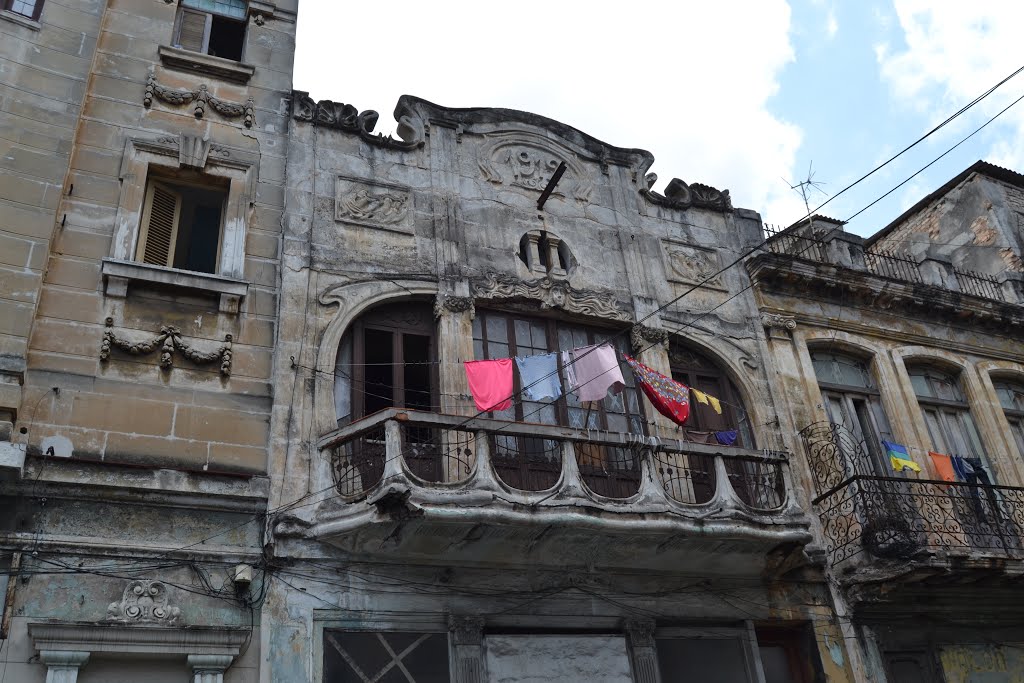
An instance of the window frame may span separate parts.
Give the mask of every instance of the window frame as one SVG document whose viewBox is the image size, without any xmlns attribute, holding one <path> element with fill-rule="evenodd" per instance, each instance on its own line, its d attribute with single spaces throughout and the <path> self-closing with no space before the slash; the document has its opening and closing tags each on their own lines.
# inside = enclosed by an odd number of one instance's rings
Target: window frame
<svg viewBox="0 0 1024 683">
<path fill-rule="evenodd" d="M 1016 378 L 996 377 L 992 379 L 1004 416 L 1009 424 L 1014 442 L 1017 446 L 1020 456 L 1024 457 L 1024 398 L 1019 399 L 1019 408 L 1017 405 L 1018 401 L 1014 400 L 1014 407 L 1009 407 L 1003 401 L 999 390 L 1004 389 L 1014 393 L 1014 395 L 1024 397 L 1024 382 Z"/>
<path fill-rule="evenodd" d="M 911 385 L 930 439 L 933 451 L 946 454 L 980 458 L 990 477 L 994 478 L 994 473 L 988 460 L 984 446 L 965 391 L 960 371 L 950 371 L 927 364 L 916 363 L 906 365 L 906 369 L 911 381 Z M 930 387 L 940 380 L 947 380 L 955 389 L 960 399 L 946 399 L 935 396 L 921 396 L 912 380 L 919 376 L 923 377 Z M 968 449 L 968 452 L 961 452 L 954 448 L 958 440 Z M 951 425 L 953 421 L 959 423 L 959 431 L 954 431 Z M 971 431 L 965 430 L 965 424 Z"/>
<path fill-rule="evenodd" d="M 146 181 L 145 197 L 139 224 L 133 261 L 147 265 L 161 265 L 159 264 L 148 264 L 143 260 L 149 237 L 151 213 L 156 187 L 161 185 L 171 192 L 180 193 L 181 187 L 209 190 L 209 186 L 205 186 L 196 178 L 175 178 L 161 172 L 159 167 L 151 166 Z M 217 247 L 214 259 L 215 268 L 213 272 L 179 268 L 173 265 L 178 256 L 177 249 L 182 224 L 181 205 L 177 206 L 172 233 L 171 245 L 168 255 L 170 263 L 162 266 L 184 272 L 217 275 L 220 268 L 222 252 L 224 248 L 224 243 L 228 196 L 228 190 L 218 187 L 217 192 L 222 195 L 217 232 Z M 193 238 L 190 233 L 189 241 L 180 246 L 189 247 Z M 158 169 L 154 174 L 154 168 Z"/>
<path fill-rule="evenodd" d="M 723 411 L 721 417 L 726 425 L 732 424 L 739 434 L 734 445 L 741 448 L 756 449 L 757 436 L 748 417 L 743 425 L 733 406 L 741 406 L 747 417 L 750 413 L 746 409 L 741 395 L 731 375 L 712 357 L 680 340 L 673 339 L 670 343 L 670 370 L 672 379 L 720 399 Z M 690 395 L 690 414 L 686 425 L 682 428 L 700 432 L 714 432 L 713 425 L 705 425 L 702 414 L 713 409 L 698 402 Z M 708 378 L 717 383 L 720 391 L 717 395 L 713 390 L 705 392 L 708 382 L 701 381 L 701 377 Z M 701 363 L 684 363 L 679 361 L 680 351 L 684 352 Z"/>
<path fill-rule="evenodd" d="M 3 3 L 0 9 L 11 13 L 23 18 L 38 22 L 40 18 L 43 6 L 45 4 L 45 0 L 35 0 L 36 3 L 33 8 L 33 13 L 29 15 L 24 14 L 13 9 L 16 0 L 2 0 Z"/>
<path fill-rule="evenodd" d="M 241 64 L 245 62 L 248 34 L 248 2 L 246 2 L 246 17 L 241 19 L 218 12 L 186 6 L 179 0 L 177 6 L 176 14 L 171 36 L 170 46 L 176 49 L 195 54 L 200 54 Z M 242 25 L 243 30 L 242 49 L 237 60 L 217 55 L 210 55 L 210 43 L 212 32 L 214 16 L 220 17 L 222 20 L 234 22 Z M 181 38 L 180 34 L 183 22 L 183 17 L 186 12 L 206 15 L 204 31 L 202 50 L 196 51 L 181 45 Z"/>
</svg>

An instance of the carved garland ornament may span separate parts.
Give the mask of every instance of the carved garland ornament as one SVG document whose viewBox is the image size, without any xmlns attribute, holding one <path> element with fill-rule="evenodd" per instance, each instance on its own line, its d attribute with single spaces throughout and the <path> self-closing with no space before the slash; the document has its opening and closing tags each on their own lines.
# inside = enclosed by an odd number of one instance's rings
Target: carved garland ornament
<svg viewBox="0 0 1024 683">
<path fill-rule="evenodd" d="M 169 626 L 175 625 L 180 615 L 180 609 L 169 604 L 166 586 L 162 583 L 154 581 L 133 580 L 127 585 L 120 601 L 109 603 L 106 621 L 128 624 L 137 624 L 142 623 Z"/>
<path fill-rule="evenodd" d="M 198 120 L 203 118 L 207 105 L 226 119 L 244 117 L 243 122 L 246 128 L 251 128 L 254 122 L 254 113 L 255 103 L 254 98 L 249 97 L 245 104 L 241 104 L 220 99 L 209 94 L 207 84 L 202 84 L 195 90 L 183 91 L 170 89 L 157 83 L 155 73 L 151 68 L 149 75 L 143 101 L 145 107 L 150 108 L 154 98 L 172 106 L 182 106 L 194 102 L 194 115 Z"/>
<path fill-rule="evenodd" d="M 472 280 L 473 295 L 478 298 L 497 299 L 527 298 L 539 301 L 543 309 L 555 308 L 578 314 L 627 322 L 631 321 L 632 317 L 623 307 L 612 292 L 602 292 L 593 290 L 575 289 L 565 282 L 546 277 L 533 280 L 523 280 L 514 276 L 492 272 L 481 278 Z"/>
<path fill-rule="evenodd" d="M 111 348 L 115 346 L 133 355 L 147 355 L 160 348 L 159 365 L 166 371 L 173 366 L 173 355 L 176 350 L 190 361 L 199 365 L 220 361 L 220 373 L 225 376 L 230 376 L 232 359 L 232 334 L 225 335 L 225 343 L 214 351 L 205 353 L 198 351 L 183 340 L 179 330 L 172 326 L 162 326 L 158 335 L 149 340 L 141 342 L 134 342 L 118 337 L 113 330 L 113 319 L 108 317 L 105 324 L 108 329 L 104 332 L 100 353 L 100 360 L 107 361 L 110 356 Z"/>
<path fill-rule="evenodd" d="M 373 131 L 379 119 L 379 113 L 371 109 L 361 112 L 352 105 L 328 100 L 314 101 L 306 92 L 294 91 L 292 101 L 292 114 L 294 119 L 355 134 L 368 143 L 384 148 L 407 151 L 415 149 L 424 145 L 423 137 L 409 117 L 402 117 L 399 122 L 398 133 L 405 139 L 399 140 Z"/>
</svg>

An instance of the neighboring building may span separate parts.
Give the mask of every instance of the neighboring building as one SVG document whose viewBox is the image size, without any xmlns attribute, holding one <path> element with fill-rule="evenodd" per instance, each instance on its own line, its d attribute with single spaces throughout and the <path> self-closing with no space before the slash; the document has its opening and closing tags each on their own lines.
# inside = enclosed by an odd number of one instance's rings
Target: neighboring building
<svg viewBox="0 0 1024 683">
<path fill-rule="evenodd" d="M 837 612 L 853 622 L 848 643 L 863 649 L 863 680 L 909 682 L 1019 681 L 1024 671 L 1019 643 L 1024 639 L 1024 603 L 1018 582 L 1024 563 L 1024 324 L 1022 260 L 1024 176 L 979 161 L 867 241 L 844 232 L 837 222 L 821 217 L 771 239 L 768 251 L 746 263 L 764 315 L 788 325 L 774 328 L 768 342 L 781 393 L 791 398 L 792 423 L 802 432 L 822 547 L 837 593 Z M 904 445 L 922 472 L 895 471 L 882 440 Z M 973 470 L 946 484 L 944 456 L 962 456 Z"/>
<path fill-rule="evenodd" d="M 259 622 L 260 572 L 237 598 L 234 568 L 259 563 L 269 486 L 267 446 L 273 397 L 272 357 L 277 328 L 279 248 L 297 0 L 80 0 L 5 0 L 0 11 L 0 451 L 0 566 L 3 572 L 0 678 L 20 682 L 117 680 L 213 680 L 230 665 L 229 680 L 255 680 L 262 649 L 251 628 Z"/>
</svg>

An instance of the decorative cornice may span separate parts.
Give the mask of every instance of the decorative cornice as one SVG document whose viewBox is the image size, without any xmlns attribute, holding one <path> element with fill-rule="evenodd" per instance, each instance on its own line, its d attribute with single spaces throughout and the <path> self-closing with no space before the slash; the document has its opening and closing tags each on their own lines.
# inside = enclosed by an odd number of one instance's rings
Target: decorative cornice
<svg viewBox="0 0 1024 683">
<path fill-rule="evenodd" d="M 29 623 L 27 627 L 35 649 L 54 651 L 76 651 L 98 653 L 160 655 L 178 654 L 191 655 L 224 655 L 237 656 L 250 634 L 249 628 L 192 626 L 184 627 L 147 626 L 141 627 L 111 623 Z"/>
<path fill-rule="evenodd" d="M 307 92 L 294 91 L 292 98 L 292 115 L 294 119 L 355 134 L 368 143 L 383 148 L 405 151 L 416 149 L 424 145 L 423 135 L 415 135 L 413 140 L 399 140 L 379 133 L 375 135 L 373 131 L 379 118 L 379 113 L 371 109 L 361 112 L 353 105 L 328 100 L 314 101 Z M 401 121 L 399 127 L 400 135 L 403 130 L 413 132 L 418 129 L 408 121 Z"/>
<path fill-rule="evenodd" d="M 163 583 L 154 581 L 133 580 L 125 588 L 120 602 L 112 602 L 108 607 L 106 621 L 127 624 L 155 624 L 165 626 L 176 626 L 180 613 L 180 609 L 169 604 L 167 588 Z"/>
<path fill-rule="evenodd" d="M 109 360 L 111 348 L 115 346 L 133 355 L 147 355 L 159 349 L 161 353 L 159 363 L 163 369 L 168 370 L 173 366 L 173 354 L 176 350 L 189 360 L 200 365 L 220 361 L 220 373 L 225 376 L 230 375 L 232 359 L 232 334 L 225 335 L 225 343 L 213 351 L 204 353 L 196 350 L 182 338 L 179 330 L 173 326 L 161 326 L 159 334 L 152 338 L 141 342 L 132 342 L 116 335 L 113 329 L 113 319 L 109 316 L 104 323 L 108 329 L 104 332 L 100 353 L 100 360 L 105 361 Z"/>
<path fill-rule="evenodd" d="M 689 185 L 676 177 L 666 186 L 664 195 L 657 193 L 650 189 L 657 180 L 657 174 L 648 174 L 645 178 L 648 187 L 639 191 L 647 200 L 657 205 L 675 209 L 702 208 L 723 212 L 729 212 L 733 210 L 729 190 L 719 190 L 711 186 L 695 183 Z"/>
<path fill-rule="evenodd" d="M 661 328 L 656 328 L 638 324 L 633 327 L 630 332 L 631 342 L 635 354 L 639 353 L 648 348 L 658 345 L 667 348 L 669 342 L 670 336 L 669 332 Z"/>
<path fill-rule="evenodd" d="M 435 318 L 439 318 L 446 313 L 460 313 L 469 312 L 471 318 L 475 316 L 474 298 L 470 297 L 454 296 L 449 295 L 444 296 L 439 295 L 435 300 L 434 307 L 434 312 Z"/>
<path fill-rule="evenodd" d="M 249 97 L 245 103 L 241 104 L 220 99 L 209 94 L 208 86 L 202 83 L 196 90 L 174 90 L 161 85 L 156 80 L 155 71 L 151 68 L 149 75 L 143 101 L 145 108 L 151 108 L 154 98 L 172 106 L 181 106 L 194 103 L 194 115 L 198 120 L 203 118 L 207 105 L 221 116 L 228 119 L 243 117 L 244 127 L 251 128 L 254 122 L 254 113 L 255 103 L 254 98 Z"/>
<path fill-rule="evenodd" d="M 564 281 L 546 277 L 533 280 L 523 280 L 513 275 L 491 272 L 482 277 L 471 280 L 472 293 L 476 298 L 491 299 L 510 299 L 523 298 L 538 301 L 543 309 L 553 308 L 589 316 L 627 322 L 632 322 L 632 317 L 618 300 L 613 292 L 582 289 L 576 289 Z"/>
</svg>

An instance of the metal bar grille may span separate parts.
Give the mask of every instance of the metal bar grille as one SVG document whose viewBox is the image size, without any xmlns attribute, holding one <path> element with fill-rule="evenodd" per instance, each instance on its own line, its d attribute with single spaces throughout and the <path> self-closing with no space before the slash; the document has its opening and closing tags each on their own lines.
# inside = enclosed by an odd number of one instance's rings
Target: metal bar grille
<svg viewBox="0 0 1024 683">
<path fill-rule="evenodd" d="M 1003 300 L 1000 284 L 993 276 L 978 272 L 953 268 L 961 292 L 967 294 L 984 298 L 999 300 Z"/>
</svg>

